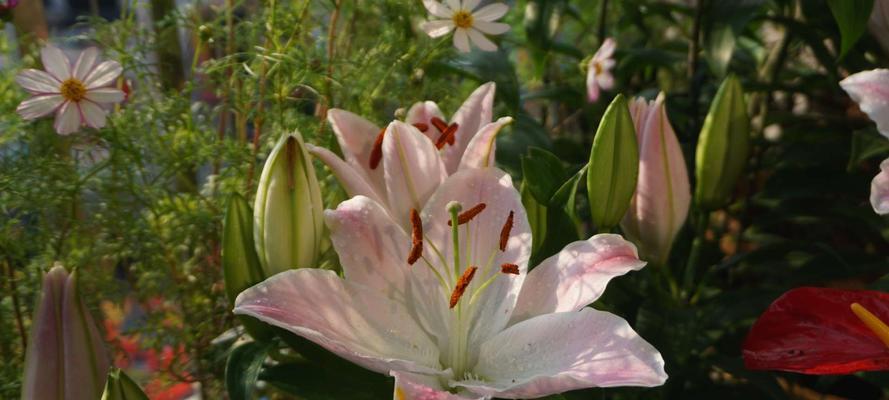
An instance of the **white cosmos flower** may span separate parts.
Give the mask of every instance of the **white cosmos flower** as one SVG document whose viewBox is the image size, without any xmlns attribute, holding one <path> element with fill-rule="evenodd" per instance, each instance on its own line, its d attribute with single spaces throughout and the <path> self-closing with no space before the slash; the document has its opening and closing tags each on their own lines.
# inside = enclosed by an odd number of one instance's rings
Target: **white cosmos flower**
<svg viewBox="0 0 889 400">
<path fill-rule="evenodd" d="M 443 3 L 433 0 L 423 0 L 424 5 L 433 17 L 439 18 L 422 23 L 421 28 L 431 37 L 436 38 L 447 34 L 455 29 L 454 40 L 455 47 L 462 52 L 470 52 L 470 40 L 479 48 L 485 51 L 496 51 L 497 46 L 484 35 L 498 35 L 506 32 L 511 28 L 506 23 L 493 22 L 505 15 L 508 10 L 508 6 L 502 3 L 491 4 L 475 10 L 481 0 L 447 0 Z"/>
<path fill-rule="evenodd" d="M 59 134 L 66 135 L 75 132 L 84 124 L 94 128 L 100 128 L 105 125 L 107 112 L 101 105 L 119 103 L 125 98 L 124 92 L 110 86 L 120 75 L 123 69 L 117 61 L 98 62 L 99 51 L 95 48 L 89 48 L 81 52 L 73 66 L 63 52 L 56 47 L 49 45 L 42 49 L 41 54 L 43 64 L 46 71 L 27 69 L 17 75 L 16 80 L 24 89 L 33 95 L 18 106 L 17 111 L 24 119 L 31 120 L 56 112 L 54 128 Z"/>
<path fill-rule="evenodd" d="M 615 41 L 611 38 L 606 38 L 603 42 L 601 46 L 589 61 L 586 82 L 589 102 L 596 102 L 600 94 L 600 89 L 608 90 L 614 87 L 614 79 L 611 70 L 615 64 L 613 56 L 616 46 Z"/>
</svg>

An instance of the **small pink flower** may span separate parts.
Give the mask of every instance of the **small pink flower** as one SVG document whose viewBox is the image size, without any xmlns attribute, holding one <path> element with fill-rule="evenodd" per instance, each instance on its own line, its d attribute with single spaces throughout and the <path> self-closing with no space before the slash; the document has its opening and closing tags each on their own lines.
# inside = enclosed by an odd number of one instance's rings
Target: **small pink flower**
<svg viewBox="0 0 889 400">
<path fill-rule="evenodd" d="M 488 39 L 485 35 L 498 35 L 507 32 L 510 28 L 508 24 L 493 22 L 505 15 L 508 11 L 508 5 L 501 3 L 493 3 L 476 10 L 480 0 L 447 0 L 443 3 L 433 0 L 423 0 L 424 5 L 432 16 L 440 19 L 424 22 L 420 28 L 431 37 L 435 38 L 445 35 L 455 29 L 454 46 L 460 51 L 465 53 L 470 51 L 470 41 L 483 51 L 497 51 L 497 45 Z"/>
<path fill-rule="evenodd" d="M 0 12 L 7 10 L 9 10 L 17 6 L 19 2 L 19 0 L 0 0 Z"/>
<path fill-rule="evenodd" d="M 611 38 L 606 38 L 603 42 L 601 46 L 589 61 L 586 81 L 589 102 L 596 102 L 600 94 L 600 89 L 609 90 L 614 87 L 614 79 L 611 70 L 615 64 L 613 56 L 616 46 L 615 41 Z"/>
<path fill-rule="evenodd" d="M 125 96 L 123 91 L 110 87 L 122 72 L 122 66 L 116 61 L 98 62 L 99 51 L 95 48 L 89 48 L 81 52 L 73 66 L 63 52 L 56 47 L 49 45 L 42 49 L 41 56 L 46 71 L 31 69 L 24 70 L 17 75 L 16 80 L 24 89 L 33 95 L 18 106 L 17 111 L 24 119 L 31 120 L 56 112 L 54 128 L 60 135 L 67 135 L 75 132 L 84 124 L 97 129 L 105 125 L 107 111 L 101 106 L 121 102 Z"/>
<path fill-rule="evenodd" d="M 872 180 L 871 187 L 871 193 L 870 200 L 875 212 L 881 215 L 885 215 L 889 214 L 889 159 L 885 159 L 880 166 L 881 172 Z"/>
<path fill-rule="evenodd" d="M 883 136 L 889 138 L 889 69 L 874 69 L 853 74 L 841 81 L 840 85 L 868 116 L 876 123 L 877 129 Z M 875 211 L 882 215 L 889 214 L 889 158 L 881 163 L 881 172 L 872 180 L 870 200 Z"/>
</svg>

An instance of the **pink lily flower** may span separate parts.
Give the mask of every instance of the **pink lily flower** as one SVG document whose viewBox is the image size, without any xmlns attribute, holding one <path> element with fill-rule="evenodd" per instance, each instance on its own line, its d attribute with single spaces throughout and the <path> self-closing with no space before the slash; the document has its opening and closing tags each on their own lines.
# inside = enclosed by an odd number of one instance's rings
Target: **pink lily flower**
<svg viewBox="0 0 889 400">
<path fill-rule="evenodd" d="M 111 86 L 122 72 L 122 68 L 117 61 L 98 62 L 99 51 L 95 48 L 89 48 L 81 52 L 73 66 L 63 52 L 56 47 L 49 45 L 42 49 L 41 54 L 43 64 L 46 71 L 27 69 L 16 75 L 16 81 L 33 96 L 22 102 L 16 110 L 24 119 L 33 120 L 52 113 L 56 114 L 54 128 L 60 135 L 66 135 L 76 132 L 84 124 L 96 129 L 103 127 L 106 122 L 106 105 L 120 103 L 125 97 L 124 92 Z"/>
<path fill-rule="evenodd" d="M 878 131 L 889 139 L 889 69 L 876 69 L 862 72 L 851 75 L 840 82 L 840 85 L 868 116 L 872 120 L 876 123 Z M 877 213 L 883 215 L 889 214 L 889 158 L 881 162 L 881 171 L 873 180 L 871 184 L 871 194 L 870 199 L 872 206 Z"/>
<path fill-rule="evenodd" d="M 638 97 L 630 106 L 630 110 L 636 130 L 640 161 L 637 188 L 628 210 L 621 223 L 623 231 L 631 241 L 639 245 L 643 259 L 663 264 L 667 261 L 673 241 L 685 222 L 691 201 L 690 186 L 686 164 L 677 138 L 667 116 L 664 103 L 665 97 L 662 92 L 653 103 Z"/>
<path fill-rule="evenodd" d="M 344 155 L 345 161 L 325 148 L 308 145 L 308 150 L 328 166 L 350 196 L 363 195 L 377 201 L 405 228 L 409 227 L 409 212 L 411 208 L 421 209 L 437 187 L 450 175 L 461 169 L 494 166 L 495 138 L 501 129 L 512 122 L 512 117 L 503 117 L 491 123 L 495 86 L 494 82 L 484 84 L 474 91 L 447 123 L 437 105 L 430 101 L 415 104 L 409 111 L 405 122 L 394 121 L 382 130 L 366 119 L 345 110 L 331 109 L 327 115 Z"/>
<path fill-rule="evenodd" d="M 611 70 L 615 65 L 615 61 L 613 55 L 616 48 L 616 42 L 611 38 L 606 38 L 597 51 L 589 61 L 586 80 L 588 99 L 590 103 L 596 102 L 600 95 L 600 90 L 609 90 L 613 88 L 614 84 L 614 79 Z"/>
<path fill-rule="evenodd" d="M 658 386 L 667 380 L 662 356 L 619 316 L 584 307 L 598 299 L 611 279 L 645 267 L 632 244 L 617 235 L 603 234 L 572 243 L 528 273 L 532 239 L 526 212 L 508 174 L 493 167 L 460 170 L 441 183 L 422 210 L 412 209 L 410 230 L 405 232 L 375 200 L 359 195 L 324 213 L 333 244 L 343 264 L 345 280 L 332 271 L 305 269 L 286 271 L 240 293 L 233 312 L 248 315 L 293 332 L 366 369 L 396 377 L 394 399 L 445 399 L 534 398 L 581 388 L 623 386 Z"/>
<path fill-rule="evenodd" d="M 79 294 L 77 272 L 68 274 L 64 267 L 56 264 L 44 277 L 39 306 L 35 312 L 29 337 L 22 388 L 22 399 L 97 399 L 101 396 L 110 364 L 102 336 Z"/>
</svg>

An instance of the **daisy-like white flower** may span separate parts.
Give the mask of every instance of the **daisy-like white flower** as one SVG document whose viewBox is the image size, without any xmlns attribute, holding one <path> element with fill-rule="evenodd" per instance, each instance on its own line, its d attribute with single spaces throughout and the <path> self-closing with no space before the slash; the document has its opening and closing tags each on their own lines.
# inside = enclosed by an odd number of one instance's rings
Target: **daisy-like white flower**
<svg viewBox="0 0 889 400">
<path fill-rule="evenodd" d="M 242 292 L 235 301 L 235 314 L 248 315 L 301 336 L 362 367 L 395 377 L 394 400 L 476 400 L 496 398 L 529 399 L 588 387 L 659 386 L 667 379 L 661 354 L 632 329 L 627 321 L 616 315 L 586 307 L 600 297 L 611 279 L 642 269 L 646 263 L 638 259 L 636 247 L 616 234 L 602 234 L 572 243 L 531 270 L 529 266 L 532 238 L 526 211 L 508 173 L 495 168 L 475 168 L 459 170 L 442 182 L 422 209 L 412 209 L 410 229 L 404 230 L 375 200 L 357 195 L 324 214 L 332 242 L 343 266 L 344 280 L 332 271 L 309 268 L 286 271 Z"/>
<path fill-rule="evenodd" d="M 115 61 L 99 62 L 99 49 L 89 48 L 81 52 L 73 66 L 61 50 L 56 47 L 49 45 L 42 49 L 41 55 L 45 70 L 26 69 L 17 75 L 16 80 L 24 89 L 33 95 L 18 106 L 17 111 L 24 119 L 31 120 L 56 112 L 54 127 L 59 134 L 66 135 L 75 132 L 84 124 L 97 129 L 105 125 L 107 111 L 101 106 L 121 102 L 125 96 L 123 91 L 109 86 L 119 77 L 122 71 L 121 65 Z"/>
<path fill-rule="evenodd" d="M 596 102 L 600 95 L 600 90 L 608 90 L 614 87 L 614 79 L 611 70 L 615 64 L 613 56 L 616 46 L 615 41 L 611 38 L 606 38 L 601 46 L 589 61 L 586 81 L 588 97 L 589 102 Z"/>
<path fill-rule="evenodd" d="M 508 6 L 502 3 L 491 4 L 475 10 L 481 0 L 447 0 L 443 3 L 433 0 L 423 0 L 424 5 L 433 17 L 440 18 L 422 23 L 421 28 L 431 37 L 436 38 L 447 34 L 455 29 L 454 40 L 455 47 L 462 52 L 470 52 L 470 40 L 479 48 L 485 51 L 497 51 L 497 46 L 484 35 L 498 35 L 506 32 L 511 28 L 506 23 L 493 22 L 504 16 L 508 10 Z"/>
</svg>

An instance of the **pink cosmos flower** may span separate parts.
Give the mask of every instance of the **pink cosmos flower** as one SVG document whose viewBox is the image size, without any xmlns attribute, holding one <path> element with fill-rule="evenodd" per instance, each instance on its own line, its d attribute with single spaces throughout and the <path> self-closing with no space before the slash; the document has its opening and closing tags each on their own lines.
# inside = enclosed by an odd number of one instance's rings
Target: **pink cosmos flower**
<svg viewBox="0 0 889 400">
<path fill-rule="evenodd" d="M 889 139 L 889 69 L 876 69 L 862 72 L 851 75 L 840 82 L 840 85 L 868 116 L 876 123 L 878 131 Z M 872 206 L 877 213 L 882 215 L 889 214 L 889 158 L 881 163 L 881 171 L 872 181 L 870 199 Z"/>
<path fill-rule="evenodd" d="M 46 72 L 29 68 L 17 74 L 16 81 L 33 96 L 18 105 L 17 111 L 24 119 L 31 120 L 56 112 L 54 128 L 59 134 L 67 135 L 77 131 L 84 124 L 97 129 L 105 125 L 107 112 L 102 106 L 121 102 L 124 98 L 124 93 L 117 88 L 109 87 L 122 72 L 122 68 L 117 61 L 98 62 L 99 51 L 95 48 L 89 48 L 81 52 L 73 66 L 63 52 L 56 47 L 49 45 L 42 49 L 41 56 Z"/>
<path fill-rule="evenodd" d="M 364 368 L 396 377 L 395 399 L 448 399 L 533 398 L 587 387 L 658 386 L 667 380 L 662 355 L 617 315 L 584 307 L 598 299 L 611 279 L 645 267 L 632 244 L 617 235 L 603 234 L 572 243 L 528 273 L 532 239 L 526 212 L 508 174 L 496 168 L 461 169 L 441 183 L 422 210 L 412 209 L 410 230 L 404 230 L 376 200 L 359 195 L 324 213 L 334 247 L 340 257 L 346 279 L 329 270 L 301 269 L 283 272 L 241 293 L 236 300 L 234 313 L 248 315 L 295 333 Z"/>
<path fill-rule="evenodd" d="M 430 101 L 417 103 L 410 108 L 405 122 L 395 121 L 382 129 L 366 119 L 344 110 L 330 109 L 328 117 L 344 155 L 345 161 L 325 148 L 308 145 L 309 151 L 329 167 L 350 196 L 364 195 L 378 202 L 404 227 L 409 227 L 409 212 L 411 208 L 421 209 L 437 187 L 450 175 L 461 169 L 494 166 L 495 138 L 500 129 L 512 122 L 512 118 L 505 117 L 491 123 L 495 88 L 495 83 L 486 83 L 474 91 L 449 121 L 445 120 L 437 105 Z"/>
<path fill-rule="evenodd" d="M 508 5 L 501 3 L 490 4 L 475 11 L 481 0 L 447 0 L 443 3 L 435 0 L 423 0 L 424 5 L 432 16 L 441 19 L 424 22 L 421 27 L 430 37 L 435 38 L 445 35 L 455 29 L 454 46 L 460 51 L 465 53 L 470 51 L 470 41 L 483 51 L 497 51 L 497 45 L 488 39 L 485 35 L 498 35 L 507 32 L 510 28 L 508 24 L 493 22 L 505 15 L 508 11 Z"/>
<path fill-rule="evenodd" d="M 0 0 L 0 12 L 2 12 L 13 8 L 17 6 L 19 2 L 19 0 Z"/>
<path fill-rule="evenodd" d="M 665 97 L 662 92 L 653 103 L 638 97 L 630 106 L 630 110 L 636 130 L 640 161 L 637 187 L 629 208 L 621 223 L 624 232 L 630 240 L 639 245 L 644 259 L 663 265 L 667 260 L 674 239 L 685 222 L 691 200 L 690 184 L 684 157 L 675 133 L 668 119 L 665 108 Z"/>
<path fill-rule="evenodd" d="M 610 90 L 614 85 L 614 79 L 611 70 L 615 64 L 613 57 L 614 52 L 616 48 L 616 42 L 611 38 L 606 38 L 601 45 L 601 46 L 589 61 L 588 66 L 586 82 L 587 86 L 588 101 L 592 103 L 597 101 L 600 95 L 600 90 Z"/>
</svg>

